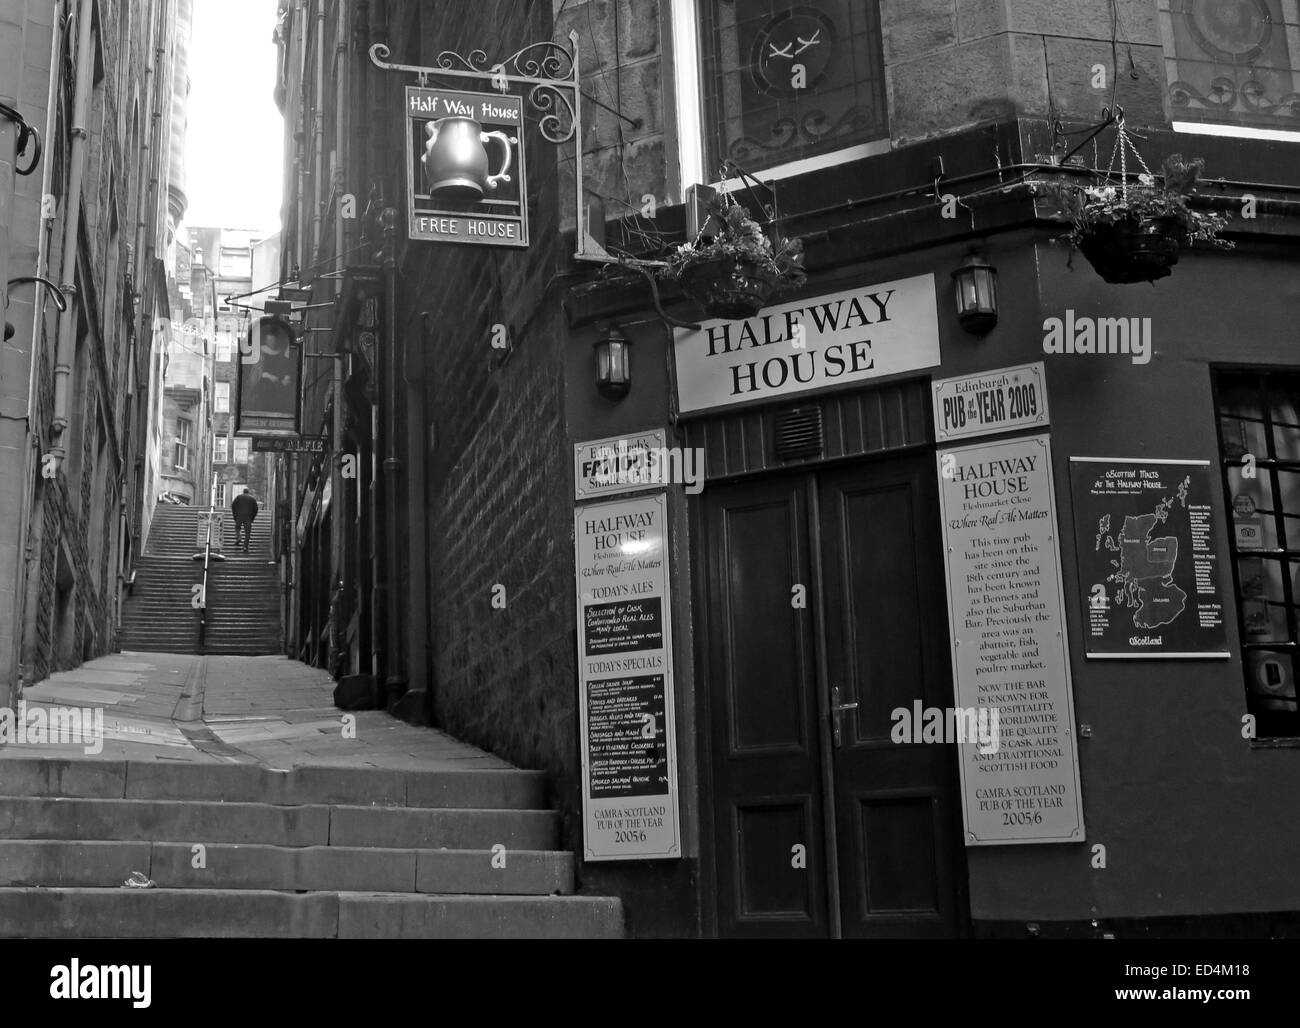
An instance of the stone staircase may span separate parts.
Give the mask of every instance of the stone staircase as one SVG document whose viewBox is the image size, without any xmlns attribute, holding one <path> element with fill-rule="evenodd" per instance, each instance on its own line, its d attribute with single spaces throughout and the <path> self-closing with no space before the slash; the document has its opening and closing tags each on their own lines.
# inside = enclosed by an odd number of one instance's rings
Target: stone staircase
<svg viewBox="0 0 1300 1028">
<path fill-rule="evenodd" d="M 191 604 L 193 586 L 202 580 L 202 562 L 192 558 L 203 547 L 197 542 L 198 508 L 159 504 L 153 517 L 145 551 L 136 564 L 136 582 L 124 607 L 120 645 L 123 650 L 193 654 L 199 652 L 197 613 Z M 234 547 L 234 525 L 228 516 L 226 520 L 224 560 L 214 560 L 210 568 L 207 599 L 207 622 L 203 653 L 230 655 L 260 655 L 280 652 L 279 579 L 271 554 L 272 517 L 265 510 L 255 520 L 247 555 Z"/>
<path fill-rule="evenodd" d="M 206 937 L 361 938 L 617 938 L 623 935 L 622 907 L 618 898 L 574 896 L 573 855 L 558 850 L 558 813 L 544 809 L 544 774 L 520 770 L 410 771 L 324 767 L 277 771 L 251 765 L 39 759 L 0 759 L 0 938 Z M 152 887 L 124 887 L 135 871 Z"/>
</svg>

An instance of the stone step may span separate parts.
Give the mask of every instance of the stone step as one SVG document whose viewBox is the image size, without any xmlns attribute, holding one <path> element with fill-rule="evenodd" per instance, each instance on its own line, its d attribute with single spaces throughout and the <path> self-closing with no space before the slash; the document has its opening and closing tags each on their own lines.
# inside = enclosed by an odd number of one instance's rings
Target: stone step
<svg viewBox="0 0 1300 1028">
<path fill-rule="evenodd" d="M 526 849 L 554 849 L 557 837 L 556 813 L 549 811 L 340 806 L 328 805 L 276 806 L 265 803 L 222 803 L 182 801 L 0 797 L 0 839 L 85 841 L 144 840 L 195 843 L 236 843 L 281 846 L 335 846 L 416 849 L 490 849 L 496 845 Z"/>
<path fill-rule="evenodd" d="M 76 888 L 117 888 L 137 870 L 164 889 L 264 889 L 286 891 L 357 891 L 475 895 L 548 895 L 573 893 L 573 859 L 570 853 L 532 850 L 429 850 L 319 846 L 292 848 L 258 845 L 205 844 L 199 868 L 193 844 L 125 841 L 0 840 L 0 887 Z"/>
<path fill-rule="evenodd" d="M 482 939 L 495 938 L 622 938 L 623 922 L 620 900 L 612 897 L 556 896 L 541 897 L 412 895 L 377 892 L 309 892 L 301 894 L 260 890 L 174 889 L 0 888 L 0 937 L 13 938 L 374 938 L 397 939 L 436 938 Z"/>
<path fill-rule="evenodd" d="M 507 768 L 479 768 L 464 770 L 405 770 L 349 767 L 303 766 L 287 772 L 254 765 L 169 763 L 145 761 L 17 757 L 0 760 L 0 797 L 36 799 L 134 800 L 153 801 L 188 800 L 294 807 L 330 805 L 436 809 L 506 810 L 537 811 L 546 807 L 545 772 Z"/>
</svg>

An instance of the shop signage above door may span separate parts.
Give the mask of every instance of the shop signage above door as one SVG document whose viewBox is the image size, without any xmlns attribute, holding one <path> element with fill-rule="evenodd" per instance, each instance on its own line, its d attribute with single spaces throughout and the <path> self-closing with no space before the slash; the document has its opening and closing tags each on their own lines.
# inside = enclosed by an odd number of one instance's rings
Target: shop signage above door
<svg viewBox="0 0 1300 1028">
<path fill-rule="evenodd" d="M 1070 465 L 1082 610 L 1086 610 L 1085 651 L 1088 658 L 1229 658 L 1228 648 L 1210 495 L 1219 486 L 1209 461 L 1072 457 Z M 1267 625 L 1267 606 L 1260 591 L 1258 607 Z"/>
<path fill-rule="evenodd" d="M 267 436 L 253 436 L 252 441 L 252 452 L 315 453 L 326 453 L 326 438 L 322 436 L 301 436 L 297 437 Z"/>
<path fill-rule="evenodd" d="M 529 245 L 523 126 L 523 100 L 520 96 L 407 87 L 405 93 L 408 237 L 412 240 L 523 248 Z"/>
<path fill-rule="evenodd" d="M 992 733 L 981 731 L 979 745 L 968 741 L 958 748 L 966 845 L 1080 842 L 1085 839 L 1062 586 L 1050 442 L 1045 434 L 938 451 L 938 467 L 956 714 L 992 727 Z"/>
<path fill-rule="evenodd" d="M 710 320 L 695 329 L 676 329 L 674 347 L 679 408 L 681 414 L 715 410 L 848 385 L 941 364 L 934 275 L 926 274 L 768 307 L 755 317 L 742 320 Z"/>
<path fill-rule="evenodd" d="M 985 436 L 1022 429 L 1047 427 L 1049 421 L 1043 362 L 934 381 L 932 385 L 936 439 L 941 443 L 964 437 Z"/>
<path fill-rule="evenodd" d="M 584 824 L 583 855 L 587 861 L 680 858 L 675 717 L 666 518 L 667 498 L 663 492 L 575 508 L 575 529 L 580 718 Z"/>
</svg>

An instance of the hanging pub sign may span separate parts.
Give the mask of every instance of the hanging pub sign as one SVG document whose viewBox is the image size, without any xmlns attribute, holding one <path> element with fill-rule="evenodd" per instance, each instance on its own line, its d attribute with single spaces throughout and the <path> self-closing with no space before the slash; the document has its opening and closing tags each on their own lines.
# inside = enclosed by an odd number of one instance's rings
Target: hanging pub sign
<svg viewBox="0 0 1300 1028">
<path fill-rule="evenodd" d="M 523 248 L 529 246 L 523 131 L 523 98 L 500 93 L 459 92 L 421 87 L 406 87 L 405 96 L 408 221 L 408 237 L 412 240 Z"/>
<path fill-rule="evenodd" d="M 676 329 L 674 347 L 679 408 L 681 414 L 715 410 L 866 382 L 879 377 L 932 367 L 941 364 L 934 275 L 925 274 L 768 307 L 753 317 L 741 320 L 709 320 L 696 329 Z"/>
<path fill-rule="evenodd" d="M 244 435 L 298 435 L 301 397 L 302 346 L 288 322 L 278 317 L 262 317 L 251 324 L 241 345 L 237 384 L 236 432 Z"/>
<path fill-rule="evenodd" d="M 1088 658 L 1229 658 L 1228 648 L 1211 497 L 1219 482 L 1208 460 L 1072 457 L 1070 466 L 1082 607 L 1086 611 L 1085 652 Z"/>
<path fill-rule="evenodd" d="M 590 861 L 676 858 L 682 855 L 679 829 L 670 604 L 667 570 L 666 494 L 578 506 L 575 511 L 579 691 L 584 827 L 583 859 Z"/>
</svg>

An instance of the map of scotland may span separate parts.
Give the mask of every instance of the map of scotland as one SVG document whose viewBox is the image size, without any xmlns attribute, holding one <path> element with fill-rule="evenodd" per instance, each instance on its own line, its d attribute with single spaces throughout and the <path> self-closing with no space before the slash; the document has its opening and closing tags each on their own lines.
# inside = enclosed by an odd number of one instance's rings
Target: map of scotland
<svg viewBox="0 0 1300 1028">
<path fill-rule="evenodd" d="M 1133 608 L 1133 623 L 1136 628 L 1148 630 L 1173 623 L 1186 608 L 1187 593 L 1173 582 L 1179 554 L 1179 539 L 1174 535 L 1152 536 L 1154 529 L 1167 521 L 1170 509 L 1177 500 L 1185 510 L 1190 481 L 1189 477 L 1183 479 L 1175 493 L 1158 503 L 1153 513 L 1133 515 L 1126 514 L 1116 540 L 1110 535 L 1111 515 L 1104 515 L 1098 522 L 1097 549 L 1104 543 L 1106 548 L 1119 553 L 1119 559 L 1110 562 L 1117 569 L 1108 579 L 1119 587 L 1114 599 L 1115 606 Z"/>
</svg>

